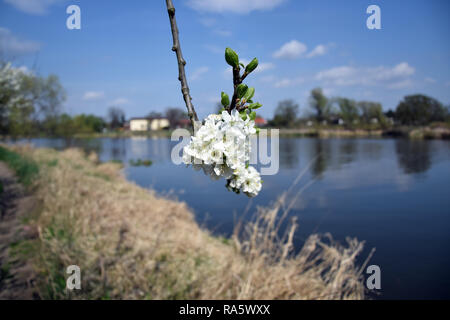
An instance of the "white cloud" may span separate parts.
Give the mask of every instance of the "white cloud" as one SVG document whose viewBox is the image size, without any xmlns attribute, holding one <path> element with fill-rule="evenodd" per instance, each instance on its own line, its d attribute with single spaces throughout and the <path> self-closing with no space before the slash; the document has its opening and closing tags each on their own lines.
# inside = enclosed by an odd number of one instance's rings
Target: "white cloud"
<svg viewBox="0 0 450 320">
<path fill-rule="evenodd" d="M 114 100 L 109 103 L 110 105 L 115 106 L 120 106 L 129 104 L 131 102 L 126 98 L 118 98 Z"/>
<path fill-rule="evenodd" d="M 276 51 L 273 55 L 275 58 L 284 59 L 290 59 L 290 60 L 298 58 L 304 54 L 307 50 L 307 46 L 304 44 L 296 40 L 291 40 L 291 41 L 284 44 L 280 49 Z"/>
<path fill-rule="evenodd" d="M 198 68 L 191 73 L 190 79 L 194 81 L 194 80 L 198 80 L 203 74 L 209 71 L 209 68 L 205 66 Z"/>
<path fill-rule="evenodd" d="M 286 0 L 248 0 L 244 1 L 240 0 L 189 0 L 187 3 L 190 7 L 198 11 L 205 12 L 213 12 L 218 13 L 229 12 L 241 14 L 246 14 L 256 10 L 269 10 L 274 8 L 284 2 Z"/>
<path fill-rule="evenodd" d="M 42 15 L 47 13 L 50 6 L 55 4 L 62 3 L 66 2 L 68 0 L 3 0 L 7 3 L 10 4 L 20 11 L 30 14 L 37 15 Z"/>
<path fill-rule="evenodd" d="M 269 75 L 261 78 L 260 79 L 261 82 L 271 84 L 273 87 L 278 88 L 282 88 L 291 87 L 302 83 L 306 80 L 304 78 L 300 77 L 289 78 L 287 77 L 282 78 L 278 78 L 272 75 Z"/>
<path fill-rule="evenodd" d="M 291 85 L 291 80 L 287 78 L 282 78 L 284 79 L 279 80 L 274 83 L 274 87 L 279 88 L 287 87 Z"/>
<path fill-rule="evenodd" d="M 415 69 L 413 67 L 409 66 L 409 64 L 405 62 L 402 62 L 394 67 L 390 72 L 385 73 L 386 76 L 409 76 L 415 73 Z"/>
<path fill-rule="evenodd" d="M 388 87 L 390 89 L 402 89 L 409 88 L 413 86 L 413 81 L 412 83 L 411 79 L 406 79 L 404 80 L 399 81 L 389 84 Z"/>
<path fill-rule="evenodd" d="M 257 68 L 252 72 L 255 73 L 259 73 L 275 68 L 275 66 L 273 63 L 267 62 L 259 62 Z M 247 65 L 251 60 L 240 58 L 240 62 L 241 62 L 245 65 Z M 230 70 L 232 69 L 230 68 L 229 68 Z"/>
<path fill-rule="evenodd" d="M 225 37 L 230 37 L 232 34 L 232 32 L 227 30 L 217 29 L 216 28 L 213 32 L 218 35 Z"/>
<path fill-rule="evenodd" d="M 409 82 L 403 82 L 415 73 L 415 69 L 405 62 L 402 62 L 391 68 L 383 66 L 375 67 L 360 67 L 360 68 L 349 66 L 341 66 L 322 71 L 316 74 L 315 79 L 330 84 L 340 86 L 345 86 L 362 85 L 366 86 L 379 85 L 385 85 L 390 88 L 396 88 L 405 87 L 412 84 Z"/>
<path fill-rule="evenodd" d="M 16 56 L 17 55 L 21 55 L 38 51 L 40 47 L 39 43 L 27 40 L 23 40 L 14 35 L 9 29 L 4 28 L 0 27 L 0 50 L 4 51 L 5 54 Z"/>
<path fill-rule="evenodd" d="M 334 94 L 336 90 L 333 88 L 322 88 L 322 91 L 325 96 L 329 96 L 334 95 Z M 310 91 L 308 91 L 308 95 L 310 95 Z"/>
<path fill-rule="evenodd" d="M 261 77 L 259 80 L 262 82 L 267 83 L 275 82 L 276 81 L 276 77 L 272 75 L 268 75 L 268 76 Z"/>
<path fill-rule="evenodd" d="M 253 71 L 256 73 L 258 73 L 273 69 L 275 68 L 275 65 L 272 63 L 260 63 L 256 69 Z"/>
<path fill-rule="evenodd" d="M 89 91 L 85 92 L 82 99 L 88 101 L 92 100 L 96 100 L 100 99 L 104 97 L 104 92 L 102 91 Z"/>
<path fill-rule="evenodd" d="M 214 24 L 215 26 L 216 20 L 213 18 L 203 18 L 199 20 L 200 23 L 206 27 L 212 27 Z"/>
<path fill-rule="evenodd" d="M 309 58 L 315 57 L 317 56 L 321 56 L 325 54 L 327 50 L 326 46 L 321 44 L 319 45 L 317 45 L 312 51 L 308 53 L 306 57 Z"/>
<path fill-rule="evenodd" d="M 300 84 L 304 82 L 304 78 L 298 77 L 296 78 L 283 78 L 279 80 L 275 80 L 274 84 L 273 84 L 275 88 L 282 88 L 294 86 Z"/>
<path fill-rule="evenodd" d="M 216 54 L 223 53 L 226 51 L 224 49 L 220 47 L 215 45 L 205 44 L 203 47 L 209 51 Z"/>
</svg>

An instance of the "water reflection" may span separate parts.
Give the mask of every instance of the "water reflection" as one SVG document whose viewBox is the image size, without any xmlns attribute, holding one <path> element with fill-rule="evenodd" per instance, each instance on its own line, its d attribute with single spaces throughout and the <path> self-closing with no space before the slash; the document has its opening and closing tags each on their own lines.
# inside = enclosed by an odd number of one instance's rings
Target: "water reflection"
<svg viewBox="0 0 450 320">
<path fill-rule="evenodd" d="M 280 139 L 279 143 L 280 165 L 281 168 L 290 169 L 298 167 L 299 163 L 299 152 L 300 154 L 299 145 L 297 139 Z"/>
<path fill-rule="evenodd" d="M 447 160 L 449 153 L 450 143 L 445 141 L 409 140 L 404 139 L 392 140 L 331 139 L 302 139 L 288 138 L 279 140 L 280 170 L 295 170 L 312 161 L 311 173 L 313 178 L 322 179 L 325 172 L 330 169 L 341 170 L 354 162 L 372 163 L 390 158 L 395 153 L 398 165 L 404 174 L 412 174 L 423 173 L 429 170 L 432 165 L 433 154 L 439 159 Z M 9 143 L 31 143 L 37 147 L 51 147 L 59 150 L 72 147 L 81 149 L 88 153 L 95 152 L 99 154 L 101 159 L 105 161 L 113 159 L 125 161 L 132 159 L 150 159 L 154 162 L 165 163 L 171 162 L 171 150 L 176 142 L 172 142 L 168 139 L 140 137 L 120 138 L 81 139 L 70 138 L 50 139 L 44 138 L 3 141 Z"/>
<path fill-rule="evenodd" d="M 378 141 L 374 141 L 370 142 L 368 141 L 362 145 L 362 152 L 365 159 L 372 161 L 377 161 L 381 159 L 383 151 L 383 144 L 379 143 Z"/>
<path fill-rule="evenodd" d="M 126 140 L 124 139 L 112 139 L 111 143 L 110 154 L 110 159 L 115 160 L 124 160 L 126 156 Z"/>
<path fill-rule="evenodd" d="M 323 177 L 323 173 L 327 170 L 329 165 L 330 165 L 331 155 L 330 141 L 322 139 L 312 139 L 311 142 L 311 150 L 312 148 L 311 156 L 311 160 L 316 158 L 312 165 L 311 172 L 313 177 L 317 179 L 321 179 Z"/>
<path fill-rule="evenodd" d="M 430 169 L 431 163 L 431 146 L 430 141 L 417 140 L 397 140 L 395 144 L 395 148 L 397 156 L 398 164 L 403 170 L 404 174 L 423 173 Z"/>
<path fill-rule="evenodd" d="M 355 139 L 348 139 L 342 141 L 339 146 L 339 150 L 338 161 L 339 165 L 343 165 L 348 164 L 354 161 L 355 156 L 358 150 L 357 144 L 357 140 Z"/>
</svg>

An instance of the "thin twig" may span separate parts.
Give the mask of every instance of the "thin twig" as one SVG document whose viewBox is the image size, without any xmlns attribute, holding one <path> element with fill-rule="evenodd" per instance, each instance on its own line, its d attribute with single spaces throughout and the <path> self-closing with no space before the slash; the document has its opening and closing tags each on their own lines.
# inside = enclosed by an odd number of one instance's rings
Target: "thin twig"
<svg viewBox="0 0 450 320">
<path fill-rule="evenodd" d="M 173 45 L 172 50 L 176 53 L 178 64 L 179 76 L 178 78 L 181 83 L 181 89 L 191 123 L 195 132 L 198 124 L 198 118 L 196 112 L 192 103 L 188 85 L 185 72 L 185 68 L 186 62 L 183 57 L 180 44 L 179 38 L 179 34 L 175 16 L 175 9 L 172 0 L 166 0 L 166 3 L 171 26 L 172 35 L 173 39 Z"/>
<path fill-rule="evenodd" d="M 243 81 L 246 78 L 248 74 L 246 71 L 241 77 L 240 72 L 240 68 L 239 66 L 233 68 L 233 81 L 234 91 L 231 102 L 229 107 L 228 112 L 231 112 L 235 108 L 239 111 L 240 107 L 236 105 L 238 100 L 237 93 L 237 88 Z"/>
</svg>

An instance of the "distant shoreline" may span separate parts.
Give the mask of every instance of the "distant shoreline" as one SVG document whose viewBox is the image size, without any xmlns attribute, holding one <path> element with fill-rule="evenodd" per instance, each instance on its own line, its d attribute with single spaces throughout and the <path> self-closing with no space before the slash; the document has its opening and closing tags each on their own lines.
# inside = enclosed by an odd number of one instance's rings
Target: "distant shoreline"
<svg viewBox="0 0 450 320">
<path fill-rule="evenodd" d="M 322 128 L 280 129 L 280 136 L 314 137 L 322 138 L 337 137 L 351 137 L 364 138 L 368 137 L 391 138 L 400 137 L 398 138 L 421 139 L 441 139 L 445 140 L 450 139 L 450 129 L 440 127 L 436 128 L 426 127 L 393 127 L 395 128 L 381 129 L 355 129 L 333 128 Z"/>
<path fill-rule="evenodd" d="M 349 129 L 337 127 L 326 127 L 322 128 L 318 127 L 304 128 L 279 128 L 280 137 L 306 137 L 329 138 L 374 138 L 392 138 L 427 139 L 450 140 L 450 128 L 446 127 L 405 127 L 395 127 L 383 129 L 363 129 L 357 128 L 353 129 Z M 10 139 L 31 138 L 85 138 L 89 139 L 96 138 L 126 138 L 137 137 L 170 138 L 173 130 L 159 130 L 157 131 L 139 132 L 123 131 L 119 131 L 100 133 L 79 133 L 68 136 L 56 136 L 40 135 L 16 137 L 8 136 L 0 136 L 0 140 Z M 277 128 L 266 127 L 264 129 L 275 129 Z"/>
</svg>

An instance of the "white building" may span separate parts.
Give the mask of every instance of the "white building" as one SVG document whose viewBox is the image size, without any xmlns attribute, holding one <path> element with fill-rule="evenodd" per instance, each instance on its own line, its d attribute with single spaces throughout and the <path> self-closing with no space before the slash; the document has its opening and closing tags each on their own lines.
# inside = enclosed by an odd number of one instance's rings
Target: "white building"
<svg viewBox="0 0 450 320">
<path fill-rule="evenodd" d="M 133 131 L 142 131 L 140 132 L 152 130 L 151 131 L 166 129 L 169 128 L 170 124 L 168 119 L 164 118 L 133 118 L 131 119 L 130 120 L 130 130 Z"/>
<path fill-rule="evenodd" d="M 133 131 L 148 131 L 149 129 L 149 119 L 145 118 L 134 118 L 130 119 L 130 130 Z"/>
<path fill-rule="evenodd" d="M 166 118 L 153 118 L 149 119 L 150 123 L 150 130 L 159 130 L 166 129 L 170 127 L 170 123 L 168 119 Z"/>
</svg>

